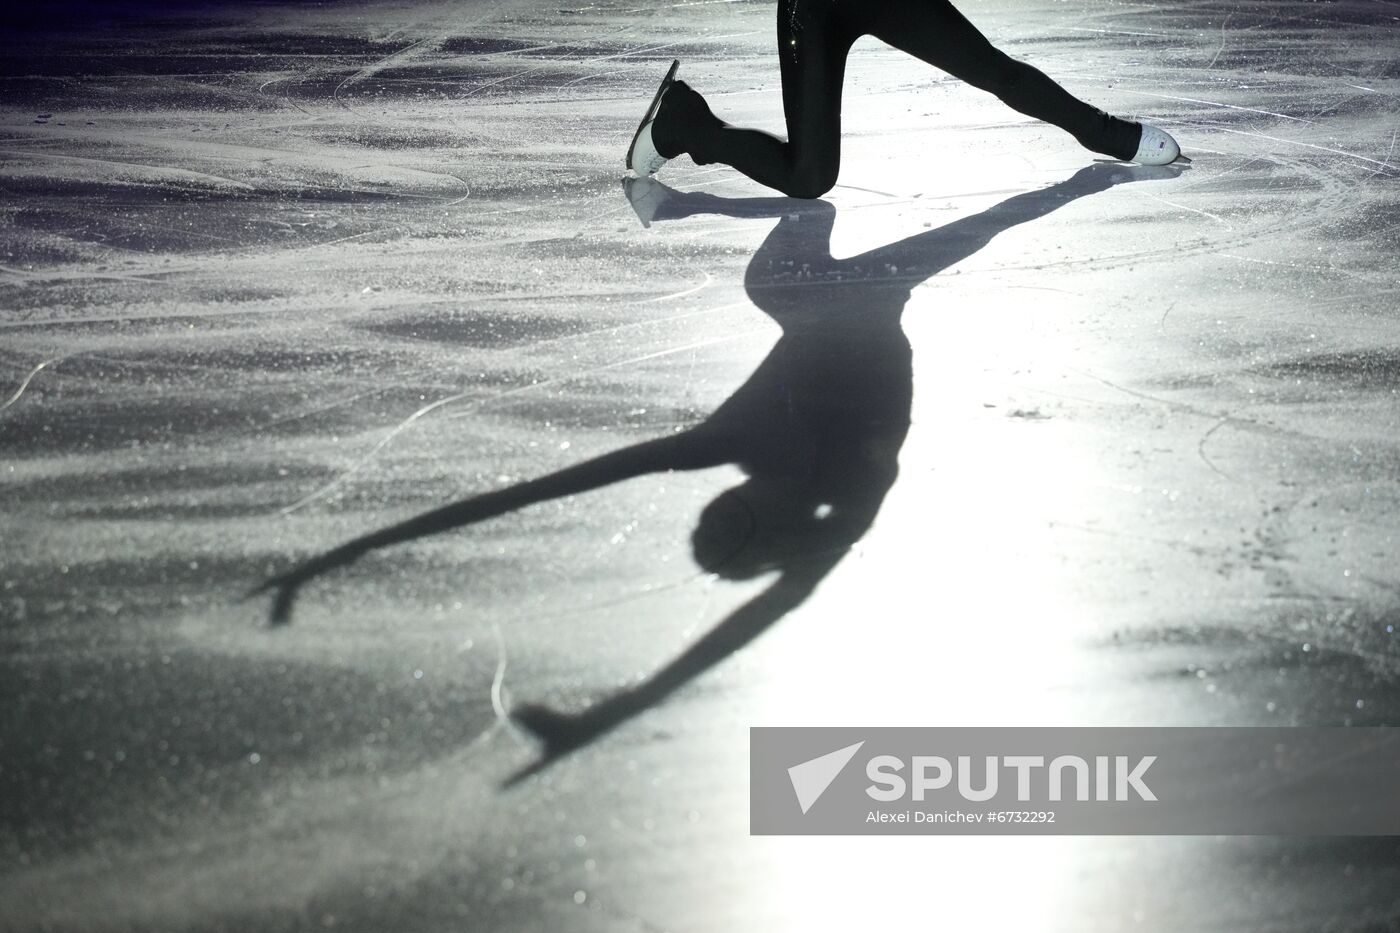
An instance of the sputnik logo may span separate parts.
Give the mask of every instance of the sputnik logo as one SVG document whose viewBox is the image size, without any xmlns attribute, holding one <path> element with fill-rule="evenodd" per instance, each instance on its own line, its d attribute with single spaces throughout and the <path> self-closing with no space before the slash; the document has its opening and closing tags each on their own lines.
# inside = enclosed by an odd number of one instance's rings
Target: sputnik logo
<svg viewBox="0 0 1400 933">
<path fill-rule="evenodd" d="M 804 816 L 829 787 L 863 745 L 862 741 L 788 768 L 788 773 L 802 812 Z"/>
</svg>

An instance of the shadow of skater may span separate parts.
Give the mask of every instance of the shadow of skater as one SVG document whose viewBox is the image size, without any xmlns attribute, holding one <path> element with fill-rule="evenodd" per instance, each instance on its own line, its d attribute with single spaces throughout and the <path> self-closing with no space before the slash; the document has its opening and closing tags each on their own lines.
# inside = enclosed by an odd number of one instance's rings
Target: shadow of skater
<svg viewBox="0 0 1400 933">
<path fill-rule="evenodd" d="M 782 327 L 782 335 L 753 375 L 704 422 L 679 434 L 627 447 L 540 478 L 456 502 L 344 544 L 265 583 L 258 591 L 275 591 L 271 623 L 287 623 L 297 590 L 308 581 L 378 548 L 479 522 L 529 505 L 582 492 L 650 473 L 736 464 L 748 479 L 707 504 L 692 535 L 693 556 L 703 569 L 734 581 L 776 572 L 773 582 L 645 681 L 610 695 L 574 714 L 535 705 L 519 705 L 511 716 L 541 739 L 543 757 L 508 780 L 511 785 L 645 710 L 746 644 L 804 601 L 870 527 L 898 473 L 898 455 L 908 430 L 912 397 L 911 350 L 899 320 L 913 288 L 938 272 L 976 252 L 1000 231 L 1036 219 L 1073 200 L 1130 180 L 1170 177 L 1179 171 L 1096 163 L 1055 186 L 1011 197 L 984 212 L 841 261 L 829 254 L 835 208 L 828 203 L 774 198 L 733 199 L 674 191 L 653 180 L 627 181 L 629 196 L 646 223 L 703 213 L 782 218 L 749 262 L 744 283 L 750 299 Z"/>
</svg>

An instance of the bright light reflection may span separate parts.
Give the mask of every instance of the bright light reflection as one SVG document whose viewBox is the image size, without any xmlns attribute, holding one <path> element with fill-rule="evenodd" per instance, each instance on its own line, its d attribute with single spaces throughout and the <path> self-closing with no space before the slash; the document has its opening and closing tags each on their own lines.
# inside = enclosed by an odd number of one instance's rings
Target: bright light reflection
<svg viewBox="0 0 1400 933">
<path fill-rule="evenodd" d="M 1076 570 L 1058 555 L 1051 523 L 1078 519 L 1104 508 L 1090 446 L 1075 442 L 1073 425 L 1049 417 L 1049 404 L 1032 390 L 1069 366 L 1055 340 L 1047 340 L 1046 312 L 1064 312 L 1063 295 L 1014 290 L 994 275 L 939 276 L 915 292 L 903 323 L 915 350 L 915 423 L 901 455 L 901 476 L 870 533 L 805 607 L 766 639 L 752 723 L 777 725 L 1074 725 L 1081 640 L 1099 624 L 1076 604 Z M 755 915 L 779 917 L 787 929 L 908 927 L 917 917 L 943 928 L 1044 929 L 1071 925 L 1081 839 L 968 837 L 752 839 L 766 867 Z M 838 225 L 838 256 L 886 241 L 900 224 L 874 209 L 844 212 Z M 1015 261 L 1013 230 L 1002 254 L 996 241 L 968 262 L 979 267 Z"/>
</svg>

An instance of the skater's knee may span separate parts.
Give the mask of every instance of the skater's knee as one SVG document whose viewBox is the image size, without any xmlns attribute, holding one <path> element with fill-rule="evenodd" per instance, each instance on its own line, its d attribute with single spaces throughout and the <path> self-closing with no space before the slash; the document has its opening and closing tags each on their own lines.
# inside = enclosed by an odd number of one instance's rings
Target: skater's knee
<svg viewBox="0 0 1400 933">
<path fill-rule="evenodd" d="M 834 180 L 827 181 L 819 177 L 794 179 L 785 193 L 791 197 L 801 199 L 816 199 L 821 197 L 834 187 Z"/>
<path fill-rule="evenodd" d="M 818 198 L 830 191 L 835 185 L 839 172 L 839 166 L 836 162 L 827 160 L 809 160 L 799 159 L 795 164 L 789 184 L 785 193 L 792 197 L 806 199 Z"/>
</svg>

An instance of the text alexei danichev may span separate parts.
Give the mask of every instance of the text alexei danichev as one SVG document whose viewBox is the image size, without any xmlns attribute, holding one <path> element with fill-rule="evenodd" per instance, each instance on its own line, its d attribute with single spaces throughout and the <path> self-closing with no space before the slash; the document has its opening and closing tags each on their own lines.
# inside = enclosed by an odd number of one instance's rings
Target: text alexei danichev
<svg viewBox="0 0 1400 933">
<path fill-rule="evenodd" d="M 973 812 L 957 810 L 932 811 L 908 810 L 891 812 L 871 810 L 867 812 L 866 823 L 917 823 L 955 824 L 1004 823 L 1054 823 L 1055 811 L 999 811 Z"/>
</svg>

